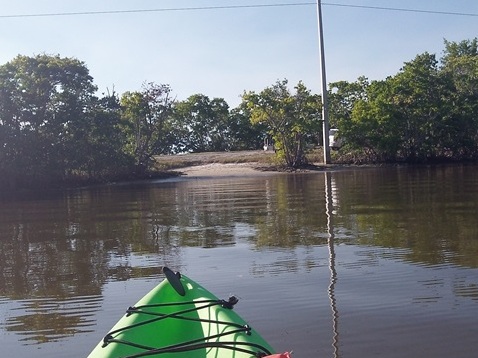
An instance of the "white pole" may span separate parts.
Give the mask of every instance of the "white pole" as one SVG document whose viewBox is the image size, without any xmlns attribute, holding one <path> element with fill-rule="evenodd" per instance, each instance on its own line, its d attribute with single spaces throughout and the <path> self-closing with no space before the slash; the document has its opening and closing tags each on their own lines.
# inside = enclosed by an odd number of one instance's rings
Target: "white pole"
<svg viewBox="0 0 478 358">
<path fill-rule="evenodd" d="M 328 164 L 331 163 L 330 149 L 329 144 L 329 126 L 328 111 L 327 88 L 326 76 L 325 61 L 325 55 L 323 35 L 322 13 L 321 8 L 321 0 L 317 0 L 317 8 L 318 28 L 320 51 L 321 82 L 322 94 L 322 109 L 323 131 L 323 142 L 324 164 Z"/>
</svg>

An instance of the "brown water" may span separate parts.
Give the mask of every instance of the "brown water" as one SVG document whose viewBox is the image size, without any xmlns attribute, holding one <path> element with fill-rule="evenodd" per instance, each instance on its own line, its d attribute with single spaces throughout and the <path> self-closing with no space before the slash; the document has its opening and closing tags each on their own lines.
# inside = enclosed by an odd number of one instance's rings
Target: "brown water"
<svg viewBox="0 0 478 358">
<path fill-rule="evenodd" d="M 478 357 L 478 166 L 443 166 L 420 168 L 381 168 L 287 175 L 275 174 L 263 177 L 207 179 L 181 179 L 130 185 L 114 185 L 5 200 L 0 202 L 0 342 L 2 357 L 85 357 L 125 310 L 162 279 L 159 267 L 165 265 L 183 272 L 224 299 L 233 293 L 241 299 L 235 309 L 278 350 L 294 350 L 294 357 Z"/>
</svg>

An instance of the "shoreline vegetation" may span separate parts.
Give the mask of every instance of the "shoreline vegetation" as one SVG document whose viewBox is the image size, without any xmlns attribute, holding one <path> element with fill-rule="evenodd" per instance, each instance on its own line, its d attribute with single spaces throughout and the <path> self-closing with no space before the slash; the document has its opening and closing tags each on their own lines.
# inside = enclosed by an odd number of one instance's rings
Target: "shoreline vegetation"
<svg viewBox="0 0 478 358">
<path fill-rule="evenodd" d="M 259 175 L 274 172 L 287 172 L 286 168 L 277 164 L 277 159 L 274 151 L 254 150 L 245 150 L 247 151 L 217 152 L 191 153 L 175 155 L 164 155 L 155 157 L 155 166 L 159 176 L 167 177 L 172 175 L 174 176 L 195 177 L 244 176 Z"/>
<path fill-rule="evenodd" d="M 288 167 L 279 159 L 274 151 L 267 151 L 262 149 L 252 150 L 174 154 L 153 156 L 153 164 L 150 170 L 140 175 L 131 174 L 110 180 L 98 180 L 79 177 L 75 180 L 69 180 L 54 188 L 69 189 L 84 187 L 95 185 L 110 184 L 179 178 L 188 178 L 195 179 L 217 177 L 246 177 L 276 174 L 308 173 L 348 169 L 361 169 L 373 167 L 418 166 L 443 165 L 458 165 L 477 164 L 477 160 L 464 160 L 444 159 L 419 163 L 398 161 L 384 162 L 377 162 L 365 160 L 351 160 L 347 154 L 332 151 L 333 162 L 329 164 L 323 164 L 323 147 L 317 147 L 306 154 L 307 164 L 297 168 Z"/>
<path fill-rule="evenodd" d="M 315 172 L 331 170 L 354 169 L 360 169 L 373 167 L 419 165 L 446 165 L 469 164 L 476 164 L 476 161 L 441 161 L 422 163 L 408 163 L 404 162 L 384 163 L 370 163 L 356 164 L 343 162 L 339 160 L 330 164 L 324 165 L 322 159 L 322 150 L 320 149 L 309 155 L 310 164 L 304 167 L 292 169 L 280 164 L 278 164 L 274 152 L 258 150 L 251 151 L 194 153 L 179 155 L 167 155 L 155 157 L 158 170 L 156 178 L 160 179 L 163 178 L 178 177 L 193 178 L 254 176 L 267 175 L 274 173 L 282 174 L 291 173 L 298 173 Z"/>
<path fill-rule="evenodd" d="M 197 179 L 236 177 L 251 177 L 256 176 L 322 172 L 330 170 L 359 169 L 388 166 L 463 164 L 476 163 L 476 161 L 441 161 L 422 163 L 392 162 L 388 163 L 372 163 L 368 162 L 354 163 L 346 161 L 337 152 L 331 155 L 337 159 L 333 163 L 324 165 L 322 148 L 318 147 L 308 153 L 307 158 L 309 164 L 296 168 L 288 167 L 278 159 L 275 151 L 266 151 L 261 149 L 253 150 L 214 152 L 188 153 L 171 155 L 163 155 L 153 156 L 154 164 L 149 172 L 138 175 L 132 174 L 110 180 L 98 180 L 80 177 L 60 183 L 56 185 L 51 185 L 24 189 L 19 191 L 7 192 L 0 190 L 0 199 L 10 195 L 25 194 L 29 192 L 36 192 L 40 189 L 50 190 L 84 188 L 99 185 L 125 183 L 138 183 L 150 180 L 165 180 L 174 178 Z"/>
<path fill-rule="evenodd" d="M 328 84 L 329 127 L 337 131 L 337 138 L 343 140 L 343 146 L 332 154 L 332 165 L 323 166 L 322 149 L 317 145 L 323 145 L 322 104 L 321 95 L 312 93 L 301 80 L 292 89 L 286 78 L 258 92 L 244 91 L 240 105 L 232 109 L 223 98 L 210 98 L 203 94 L 194 94 L 185 100 L 177 101 L 169 84 L 144 83 L 141 90 L 119 94 L 113 91 L 98 96 L 97 87 L 85 63 L 77 59 L 43 54 L 32 57 L 20 55 L 0 68 L 0 193 L 11 193 L 18 191 L 78 187 L 107 183 L 128 182 L 184 175 L 199 175 L 199 166 L 217 176 L 236 167 L 237 175 L 246 171 L 267 172 L 297 172 L 376 165 L 466 163 L 478 161 L 478 38 L 457 42 L 446 41 L 442 58 L 426 52 L 405 63 L 398 73 L 383 80 L 370 80 L 363 76 L 354 82 L 342 81 Z M 263 151 L 260 147 L 274 144 L 275 151 Z"/>
<path fill-rule="evenodd" d="M 339 153 L 331 153 L 335 160 L 330 164 L 324 165 L 322 148 L 318 147 L 307 154 L 309 164 L 298 168 L 290 168 L 279 162 L 274 151 L 252 150 L 225 152 L 210 152 L 155 156 L 155 173 L 153 177 L 157 179 L 165 179 L 173 177 L 181 177 L 194 179 L 216 177 L 246 177 L 276 174 L 299 173 L 307 173 L 333 170 L 352 169 L 360 169 L 373 167 L 394 166 L 405 166 L 410 165 L 415 166 L 476 164 L 476 161 L 465 160 L 461 161 L 453 160 L 440 160 L 423 163 L 391 162 L 387 163 L 380 162 L 376 163 L 370 162 L 355 163 L 348 161 L 349 158 L 342 158 Z"/>
</svg>

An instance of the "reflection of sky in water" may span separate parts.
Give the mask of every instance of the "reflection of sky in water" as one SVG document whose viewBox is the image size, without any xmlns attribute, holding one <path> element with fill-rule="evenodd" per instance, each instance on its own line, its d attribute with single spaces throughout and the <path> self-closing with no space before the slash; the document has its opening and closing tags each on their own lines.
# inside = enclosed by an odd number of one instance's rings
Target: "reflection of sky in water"
<svg viewBox="0 0 478 358">
<path fill-rule="evenodd" d="M 346 347 L 352 344 L 361 353 L 356 356 L 365 356 L 372 348 L 386 357 L 403 357 L 404 352 L 415 357 L 423 346 L 438 356 L 443 352 L 452 356 L 460 356 L 470 343 L 471 336 L 463 336 L 464 330 L 477 331 L 476 316 L 469 314 L 478 310 L 478 295 L 476 270 L 447 264 L 439 265 L 419 265 L 407 262 L 408 250 L 356 246 L 348 244 L 337 244 L 335 248 L 336 283 L 333 287 L 337 313 L 336 323 L 339 352 L 346 353 Z M 207 251 L 191 248 L 186 250 L 184 258 L 188 263 L 187 273 L 199 278 L 204 285 L 227 295 L 226 287 L 234 289 L 233 293 L 243 298 L 240 308 L 256 325 L 273 334 L 267 338 L 279 349 L 291 349 L 284 343 L 299 345 L 300 356 L 311 356 L 312 352 L 322 352 L 323 356 L 331 357 L 333 317 L 329 292 L 331 276 L 328 246 L 298 247 L 292 250 L 279 248 L 258 250 L 221 248 Z M 442 338 L 437 337 L 437 332 L 441 334 L 449 330 L 454 331 Z M 451 347 L 452 342 L 462 342 L 463 348 Z M 381 337 L 379 344 L 373 339 L 373 335 Z M 465 288 L 463 296 L 457 286 Z M 299 325 L 293 330 L 294 322 Z M 270 312 L 265 315 L 260 310 Z"/>
<path fill-rule="evenodd" d="M 235 222 L 233 226 L 233 235 L 235 239 L 239 240 L 245 238 L 252 238 L 256 236 L 257 230 L 254 225 L 248 223 L 240 222 Z"/>
<path fill-rule="evenodd" d="M 8 215 L 0 234 L 0 288 L 10 299 L 0 298 L 0 309 L 5 313 L 0 320 L 0 345 L 16 349 L 17 357 L 63 356 L 65 346 L 75 350 L 75 356 L 85 356 L 128 307 L 133 304 L 161 279 L 160 266 L 166 265 L 191 277 L 222 298 L 235 293 L 241 300 L 236 310 L 278 350 L 294 350 L 296 357 L 329 357 L 340 354 L 344 357 L 384 356 L 388 358 L 410 356 L 468 357 L 478 335 L 478 295 L 476 205 L 477 200 L 452 171 L 456 187 L 435 182 L 430 172 L 420 173 L 412 181 L 403 169 L 345 171 L 334 173 L 331 179 L 331 210 L 325 210 L 323 174 L 283 176 L 271 178 L 189 181 L 132 188 L 111 186 L 104 190 L 86 191 L 77 204 L 52 201 L 54 209 L 44 210 L 40 202 L 22 213 L 22 204 L 14 211 L 0 205 L 0 212 Z M 328 242 L 332 232 L 334 241 L 333 260 Z M 14 212 L 20 212 L 23 221 L 16 226 Z"/>
</svg>

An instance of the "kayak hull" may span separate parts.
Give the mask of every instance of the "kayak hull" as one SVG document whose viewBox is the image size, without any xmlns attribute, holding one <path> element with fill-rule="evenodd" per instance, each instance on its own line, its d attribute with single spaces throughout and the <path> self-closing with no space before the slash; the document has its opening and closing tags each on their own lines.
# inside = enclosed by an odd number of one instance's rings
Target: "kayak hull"
<svg viewBox="0 0 478 358">
<path fill-rule="evenodd" d="M 163 281 L 141 299 L 134 306 L 129 308 L 127 312 L 95 348 L 88 357 L 93 358 L 108 358 L 154 356 L 169 358 L 209 358 L 213 357 L 230 358 L 249 358 L 265 356 L 273 352 L 272 347 L 237 314 L 231 307 L 237 302 L 234 298 L 226 301 L 220 300 L 209 291 L 186 276 L 178 274 L 176 278 L 172 276 L 172 271 L 168 271 L 167 278 Z"/>
</svg>

